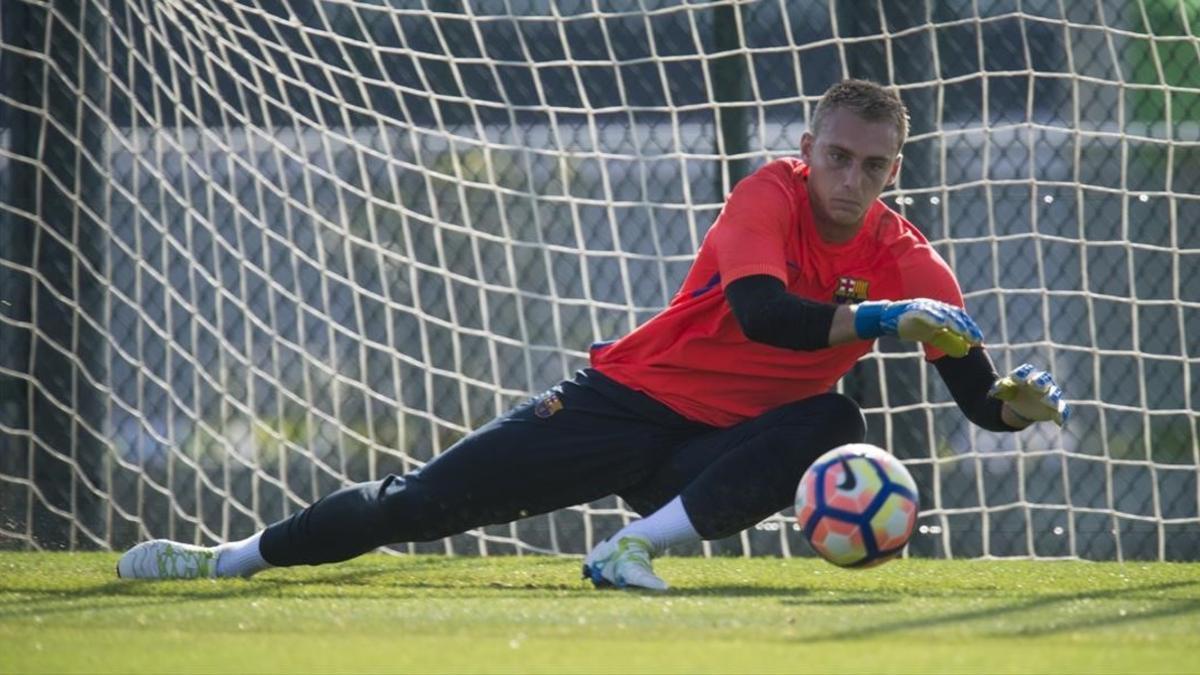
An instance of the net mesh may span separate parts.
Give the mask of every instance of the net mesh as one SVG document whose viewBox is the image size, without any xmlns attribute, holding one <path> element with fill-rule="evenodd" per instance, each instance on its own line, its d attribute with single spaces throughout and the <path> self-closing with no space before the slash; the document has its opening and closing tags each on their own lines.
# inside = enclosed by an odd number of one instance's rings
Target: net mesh
<svg viewBox="0 0 1200 675">
<path fill-rule="evenodd" d="M 792 154 L 820 93 L 844 76 L 867 77 L 896 87 L 911 109 L 914 125 L 900 182 L 885 198 L 924 231 L 951 265 L 1002 369 L 1028 360 L 1051 368 L 1075 407 L 1071 425 L 1002 436 L 971 428 L 911 345 L 884 341 L 838 386 L 865 407 L 871 440 L 904 459 L 924 492 L 920 528 L 909 550 L 917 555 L 1185 559 L 1200 557 L 1197 359 L 1200 346 L 1200 1 L 1170 0 L 877 2 L 476 0 L 470 2 L 15 0 L 0 7 L 0 514 L 0 547 L 121 548 L 150 535 L 208 543 L 244 536 L 343 485 L 417 468 L 474 428 L 584 365 L 589 344 L 624 334 L 667 304 L 734 181 L 766 160 Z M 633 515 L 614 498 L 401 551 L 581 553 Z M 808 550 L 784 514 L 697 552 L 792 556 Z"/>
</svg>

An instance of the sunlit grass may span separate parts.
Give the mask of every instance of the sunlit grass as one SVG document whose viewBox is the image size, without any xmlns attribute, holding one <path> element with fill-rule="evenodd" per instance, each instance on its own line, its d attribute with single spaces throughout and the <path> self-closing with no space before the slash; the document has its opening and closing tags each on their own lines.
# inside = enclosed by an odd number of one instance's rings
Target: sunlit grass
<svg viewBox="0 0 1200 675">
<path fill-rule="evenodd" d="M 249 581 L 141 582 L 115 579 L 115 554 L 0 553 L 0 672 L 161 672 L 165 671 L 378 672 L 681 672 L 897 671 L 988 672 L 1193 672 L 1200 641 L 1200 564 L 1174 564 L 902 560 L 869 571 L 845 572 L 816 560 L 664 558 L 655 565 L 674 588 L 662 594 L 597 591 L 578 580 L 578 560 L 547 557 L 462 558 L 369 556 L 340 566 L 269 571 Z"/>
</svg>

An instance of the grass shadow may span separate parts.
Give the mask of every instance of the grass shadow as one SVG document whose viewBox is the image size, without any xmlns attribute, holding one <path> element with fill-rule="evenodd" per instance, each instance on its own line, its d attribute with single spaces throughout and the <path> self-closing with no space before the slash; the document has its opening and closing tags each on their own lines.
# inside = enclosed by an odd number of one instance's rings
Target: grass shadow
<svg viewBox="0 0 1200 675">
<path fill-rule="evenodd" d="M 1014 614 L 1050 609 L 1056 606 L 1077 601 L 1115 599 L 1131 593 L 1166 591 L 1200 585 L 1199 580 L 1161 583 L 1067 594 L 1050 594 L 993 607 L 951 612 L 925 618 L 884 621 L 868 626 L 857 626 L 853 629 L 805 635 L 802 639 L 810 641 L 842 641 L 874 639 L 886 634 L 949 626 L 972 621 L 991 619 Z M 1075 622 L 1061 630 L 1069 630 L 1110 625 L 1147 618 L 1141 615 L 1127 615 L 1093 622 L 1085 619 Z M 1184 608 L 1155 610 L 1168 615 L 1200 611 L 1200 601 L 1183 602 Z M 1027 632 L 1015 631 L 1006 635 L 1015 637 L 1039 635 L 1044 632 L 1029 628 Z"/>
<path fill-rule="evenodd" d="M 896 597 L 857 597 L 818 597 L 802 599 L 784 599 L 779 602 L 784 605 L 805 606 L 861 606 L 895 604 L 901 600 Z"/>
<path fill-rule="evenodd" d="M 769 587 L 746 585 L 714 585 L 714 586 L 671 588 L 664 592 L 652 592 L 665 597 L 725 597 L 729 598 L 756 597 L 766 598 L 773 597 L 792 597 L 807 596 L 812 592 L 808 589 L 801 587 Z"/>
<path fill-rule="evenodd" d="M 1200 599 L 1173 602 L 1168 606 L 1154 609 L 1123 611 L 1117 614 L 1104 617 L 1086 617 L 1071 621 L 1055 622 L 1039 626 L 1024 626 L 1008 631 L 996 631 L 990 634 L 995 637 L 1041 637 L 1075 631 L 1095 630 L 1114 625 L 1172 617 L 1179 617 L 1191 614 L 1200 614 Z"/>
</svg>

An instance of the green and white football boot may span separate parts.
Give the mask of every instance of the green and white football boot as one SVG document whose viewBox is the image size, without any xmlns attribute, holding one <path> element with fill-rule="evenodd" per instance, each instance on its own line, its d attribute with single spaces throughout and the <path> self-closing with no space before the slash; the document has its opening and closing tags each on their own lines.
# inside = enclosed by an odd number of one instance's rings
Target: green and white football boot
<svg viewBox="0 0 1200 675">
<path fill-rule="evenodd" d="M 619 538 L 615 537 L 601 542 L 587 556 L 583 565 L 583 578 L 591 580 L 597 588 L 605 587 L 628 588 L 632 587 L 653 590 L 667 590 L 668 584 L 654 573 L 651 564 L 651 542 L 643 537 L 627 535 Z"/>
<path fill-rule="evenodd" d="M 220 551 L 214 548 L 191 545 L 163 539 L 157 539 L 138 544 L 126 552 L 118 561 L 117 572 L 119 577 L 125 579 L 176 579 L 215 578 L 217 574 L 217 559 Z"/>
</svg>

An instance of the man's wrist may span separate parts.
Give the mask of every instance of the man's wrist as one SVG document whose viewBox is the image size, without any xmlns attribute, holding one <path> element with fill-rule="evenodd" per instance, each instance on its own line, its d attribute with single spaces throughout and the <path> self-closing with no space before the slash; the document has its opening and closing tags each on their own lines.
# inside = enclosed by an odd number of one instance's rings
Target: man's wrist
<svg viewBox="0 0 1200 675">
<path fill-rule="evenodd" d="M 875 339 L 885 334 L 882 324 L 882 316 L 889 303 L 885 301 L 876 301 L 874 302 L 866 302 L 856 305 L 854 311 L 854 326 L 857 336 L 862 339 Z"/>
<path fill-rule="evenodd" d="M 850 343 L 859 340 L 854 324 L 855 314 L 853 305 L 837 305 L 830 328 L 828 344 L 832 346 Z"/>
</svg>

